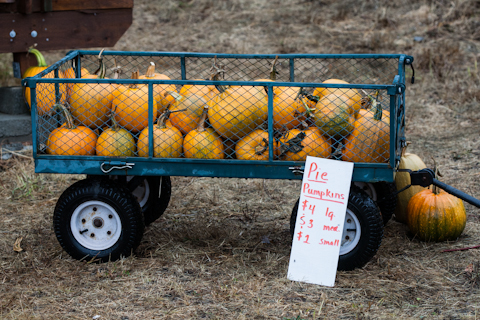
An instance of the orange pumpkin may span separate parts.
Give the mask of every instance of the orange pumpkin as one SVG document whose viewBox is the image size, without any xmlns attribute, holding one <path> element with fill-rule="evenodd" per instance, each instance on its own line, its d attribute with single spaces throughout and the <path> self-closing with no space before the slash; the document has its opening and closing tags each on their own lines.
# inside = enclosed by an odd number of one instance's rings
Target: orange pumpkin
<svg viewBox="0 0 480 320">
<path fill-rule="evenodd" d="M 411 232 L 423 241 L 437 241 L 456 240 L 462 233 L 466 225 L 467 216 L 463 202 L 456 197 L 442 190 L 438 190 L 434 185 L 433 190 L 427 189 L 416 194 L 410 199 L 407 209 L 407 224 Z"/>
<path fill-rule="evenodd" d="M 64 78 L 69 79 L 75 79 L 76 77 L 75 71 L 74 67 L 71 67 L 66 70 L 63 73 Z M 67 101 L 70 101 L 71 93 L 72 95 L 73 85 L 74 87 L 75 83 L 67 83 L 66 86 L 66 97 Z M 81 77 L 83 77 L 90 74 L 88 70 L 85 68 L 81 68 Z"/>
<path fill-rule="evenodd" d="M 148 126 L 148 85 L 141 85 L 131 84 L 124 86 L 117 86 L 113 93 L 112 109 L 115 110 L 115 119 L 119 125 L 134 133 L 139 132 Z M 152 107 L 153 109 L 153 118 L 157 118 L 157 105 L 155 102 Z M 132 79 L 138 79 L 138 71 L 132 73 Z"/>
<path fill-rule="evenodd" d="M 344 96 L 352 100 L 350 103 L 353 109 L 353 113 L 356 115 L 361 108 L 361 104 L 362 98 L 361 94 L 359 93 L 357 89 L 343 88 L 319 88 L 314 89 L 313 95 L 318 97 L 320 99 L 330 94 L 333 94 L 337 96 Z M 322 82 L 322 83 L 327 84 L 350 84 L 347 82 L 342 80 L 336 79 L 329 79 Z"/>
<path fill-rule="evenodd" d="M 263 88 L 258 86 L 232 86 L 215 96 L 211 101 L 208 111 L 209 122 L 218 134 L 222 137 L 236 141 L 247 135 L 257 128 L 267 119 L 268 113 L 267 96 Z"/>
<path fill-rule="evenodd" d="M 184 139 L 183 146 L 184 153 L 186 158 L 211 159 L 224 159 L 224 148 L 222 140 L 216 132 L 211 128 L 205 128 L 205 121 L 208 113 L 205 110 L 197 127 L 197 128 L 187 133 Z"/>
<path fill-rule="evenodd" d="M 343 150 L 342 158 L 344 161 L 377 163 L 388 162 L 390 155 L 390 130 L 389 123 L 384 119 L 382 119 L 382 110 L 380 105 L 374 102 L 373 109 L 369 112 L 373 114 L 361 117 L 354 122 L 354 129 L 350 136 L 346 137 L 344 152 Z"/>
<path fill-rule="evenodd" d="M 171 92 L 176 92 L 176 87 L 172 84 L 156 84 L 153 86 L 154 94 L 154 100 L 157 104 L 158 112 L 163 113 L 167 108 L 170 104 L 174 102 L 174 98 L 166 93 Z M 139 79 L 160 80 L 171 80 L 171 78 L 163 74 L 157 73 L 155 71 L 155 66 L 154 62 L 150 62 L 150 66 L 148 67 L 147 72 L 143 75 L 139 76 Z"/>
<path fill-rule="evenodd" d="M 112 117 L 112 127 L 107 129 L 102 132 L 98 138 L 96 146 L 96 151 L 97 155 L 102 156 L 127 157 L 130 156 L 134 156 L 135 150 L 135 142 L 133 136 L 126 130 L 119 127 L 113 116 Z"/>
<path fill-rule="evenodd" d="M 53 130 L 50 134 L 47 141 L 47 153 L 54 155 L 95 155 L 95 150 L 97 138 L 97 134 L 89 128 L 84 126 L 75 126 L 71 115 L 63 105 L 56 104 L 53 108 L 62 110 L 66 119 L 66 124 Z"/>
<path fill-rule="evenodd" d="M 174 101 L 168 110 L 171 112 L 170 116 L 170 120 L 172 124 L 184 134 L 188 133 L 196 128 L 200 122 L 203 113 L 206 106 L 206 102 L 202 96 L 192 93 L 188 92 L 184 95 L 181 95 L 175 92 L 168 93 L 173 97 L 174 97 Z"/>
<path fill-rule="evenodd" d="M 269 137 L 268 132 L 262 129 L 257 129 L 252 132 L 240 140 L 236 143 L 235 150 L 236 158 L 242 160 L 269 160 Z M 274 156 L 277 148 L 277 145 L 274 141 Z"/>
<path fill-rule="evenodd" d="M 171 122 L 167 120 L 170 113 L 167 109 L 159 118 L 156 125 L 153 128 L 153 156 L 161 158 L 177 158 L 181 157 L 183 146 L 183 136 L 180 130 L 173 126 Z M 138 147 L 138 156 L 143 157 L 149 157 L 149 143 L 148 126 L 140 133 L 137 145 Z"/>
<path fill-rule="evenodd" d="M 302 88 L 300 87 L 273 87 L 273 124 L 275 129 L 285 130 L 286 129 L 292 129 L 300 125 L 300 115 L 304 114 L 307 110 L 301 94 Z M 275 81 L 277 72 L 275 67 L 278 56 L 277 56 L 272 64 L 270 72 L 270 79 L 258 79 L 254 81 Z"/>
<path fill-rule="evenodd" d="M 326 139 L 322 137 L 321 131 L 316 127 L 307 127 L 305 124 L 303 130 L 297 129 L 293 129 L 289 130 L 279 139 L 280 159 L 294 161 L 305 161 L 307 156 L 311 156 L 325 158 L 329 158 L 332 152 L 332 148 L 330 144 Z"/>
<path fill-rule="evenodd" d="M 107 121 L 112 107 L 112 99 L 111 94 L 113 89 L 109 83 L 75 83 L 71 89 L 71 93 L 69 97 L 69 101 L 72 115 L 77 122 L 94 129 L 103 127 Z M 100 53 L 99 58 L 99 62 L 100 66 L 98 75 L 93 74 L 89 74 L 82 76 L 82 79 L 105 79 L 106 68 Z"/>
<path fill-rule="evenodd" d="M 213 85 L 184 85 L 180 90 L 180 95 L 187 96 L 185 95 L 191 94 L 198 95 L 196 96 L 201 96 L 207 103 L 208 104 L 211 99 L 217 94 L 219 93 L 218 89 Z M 205 81 L 202 79 L 194 79 L 200 81 Z"/>
<path fill-rule="evenodd" d="M 370 112 L 371 107 L 374 102 L 378 96 L 379 92 L 377 90 L 376 96 L 375 98 L 370 95 L 365 96 L 367 97 L 362 98 L 362 109 L 359 110 L 355 115 L 355 119 L 359 119 L 359 118 L 364 116 L 373 117 L 374 113 Z M 382 110 L 382 118 L 383 118 L 388 122 L 390 122 L 390 112 L 386 110 Z"/>
<path fill-rule="evenodd" d="M 354 116 L 348 100 L 344 97 L 333 94 L 326 95 L 318 101 L 313 112 L 313 118 L 316 124 L 326 138 L 332 138 L 339 140 L 349 135 L 353 131 Z"/>
<path fill-rule="evenodd" d="M 52 107 L 57 103 L 55 85 L 54 83 L 37 83 L 36 88 L 36 108 L 38 116 L 42 116 L 51 111 Z M 37 66 L 29 67 L 23 74 L 22 78 L 33 77 L 49 67 L 47 65 L 43 56 L 37 49 L 31 48 L 27 52 L 34 54 L 37 60 Z M 24 92 L 26 101 L 31 109 L 31 92 L 29 87 L 26 87 Z M 60 101 L 64 101 L 65 97 L 65 84 L 59 84 Z M 42 77 L 44 78 L 54 78 L 54 70 Z M 63 74 L 59 69 L 58 74 L 58 78 L 63 78 Z"/>
</svg>

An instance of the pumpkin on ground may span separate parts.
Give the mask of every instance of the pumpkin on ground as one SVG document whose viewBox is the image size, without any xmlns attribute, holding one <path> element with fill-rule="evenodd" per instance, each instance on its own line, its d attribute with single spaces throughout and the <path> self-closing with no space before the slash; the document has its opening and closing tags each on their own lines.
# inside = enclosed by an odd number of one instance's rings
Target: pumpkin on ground
<svg viewBox="0 0 480 320">
<path fill-rule="evenodd" d="M 303 129 L 292 129 L 287 131 L 279 140 L 279 157 L 281 160 L 298 161 L 305 161 L 307 156 L 311 156 L 325 158 L 329 158 L 332 152 L 332 148 L 329 142 L 322 135 L 320 131 L 317 127 L 308 127 L 304 121 Z"/>
<path fill-rule="evenodd" d="M 345 139 L 345 145 L 342 156 L 342 160 L 347 161 L 358 162 L 379 163 L 388 162 L 390 155 L 390 126 L 387 120 L 383 119 L 381 105 L 375 101 L 369 115 L 362 116 L 354 122 L 354 128 L 352 133 Z"/>
<path fill-rule="evenodd" d="M 397 205 L 395 209 L 395 218 L 397 222 L 407 223 L 407 207 L 410 199 L 416 194 L 429 188 L 422 187 L 417 185 L 413 185 L 408 188 L 397 195 Z M 398 169 L 408 169 L 412 171 L 416 171 L 427 168 L 425 164 L 416 154 L 408 153 L 406 152 L 409 142 L 407 142 L 407 146 L 403 147 L 401 153 L 401 157 Z M 400 190 L 411 184 L 410 173 L 406 172 L 399 172 L 401 171 L 395 173 L 395 181 L 396 189 Z"/>
<path fill-rule="evenodd" d="M 109 83 L 75 83 L 72 88 L 69 96 L 70 110 L 76 122 L 94 129 L 103 127 L 107 123 L 112 106 L 111 96 L 113 88 Z M 98 56 L 99 64 L 98 74 L 87 74 L 81 77 L 83 79 L 105 79 L 106 69 L 102 55 L 103 49 Z"/>
<path fill-rule="evenodd" d="M 407 209 L 407 224 L 410 230 L 415 236 L 424 241 L 437 241 L 437 242 L 457 239 L 462 233 L 466 225 L 466 212 L 462 200 L 442 190 L 439 192 L 437 187 L 433 185 L 433 190 L 427 189 L 416 194 L 410 199 Z"/>
<path fill-rule="evenodd" d="M 235 146 L 235 150 L 236 158 L 242 160 L 269 160 L 269 136 L 268 132 L 262 129 L 257 129 L 252 132 L 238 141 Z M 274 141 L 274 156 L 277 148 Z"/>
<path fill-rule="evenodd" d="M 112 109 L 115 110 L 115 119 L 119 125 L 134 133 L 138 133 L 139 132 L 148 126 L 148 120 L 149 114 L 148 109 L 148 86 L 143 84 L 139 85 L 133 84 L 128 85 L 118 85 L 113 92 Z M 154 102 L 152 107 L 153 119 L 157 118 L 157 104 Z M 138 71 L 132 73 L 132 79 L 138 79 Z"/>
<path fill-rule="evenodd" d="M 37 83 L 35 91 L 36 95 L 36 108 L 38 116 L 42 116 L 51 111 L 53 106 L 57 103 L 55 85 L 54 83 Z M 37 66 L 29 67 L 22 76 L 22 78 L 33 77 L 49 67 L 46 63 L 42 54 L 37 49 L 31 48 L 27 51 L 33 54 L 37 60 Z M 59 100 L 64 102 L 65 96 L 65 84 L 59 84 Z M 31 92 L 29 87 L 26 87 L 24 92 L 26 101 L 31 109 Z M 54 70 L 42 77 L 45 78 L 51 79 L 55 77 Z M 63 79 L 63 74 L 59 69 L 58 73 L 58 77 Z"/>
<path fill-rule="evenodd" d="M 161 158 L 177 158 L 181 157 L 183 146 L 183 136 L 180 130 L 175 127 L 168 119 L 170 113 L 167 109 L 159 118 L 156 125 L 153 128 L 153 156 Z M 148 132 L 149 128 L 147 127 L 140 133 L 137 145 L 138 152 L 138 156 L 143 157 L 149 157 L 149 136 Z"/>
<path fill-rule="evenodd" d="M 222 140 L 218 134 L 211 128 L 205 128 L 205 121 L 207 117 L 207 113 L 205 109 L 197 128 L 187 133 L 184 139 L 183 146 L 184 154 L 186 158 L 209 159 L 224 159 L 224 148 Z"/>
<path fill-rule="evenodd" d="M 176 87 L 172 84 L 153 84 L 154 96 L 154 101 L 156 101 L 158 110 L 159 113 L 163 113 L 172 102 L 173 104 L 174 98 L 170 95 L 168 95 L 168 92 L 176 92 Z M 160 80 L 171 80 L 171 78 L 166 75 L 155 72 L 155 66 L 154 62 L 150 62 L 150 66 L 148 67 L 147 72 L 143 75 L 139 76 L 139 79 Z"/>
<path fill-rule="evenodd" d="M 361 107 L 362 96 L 357 89 L 345 88 L 319 88 L 314 89 L 313 95 L 318 97 L 318 99 L 321 99 L 329 94 L 333 94 L 337 96 L 343 96 L 351 100 L 350 103 L 354 111 L 353 113 L 356 115 Z M 338 79 L 329 79 L 322 82 L 324 84 L 349 84 L 348 82 Z"/>
<path fill-rule="evenodd" d="M 119 127 L 113 116 L 111 118 L 112 123 L 112 127 L 107 129 L 102 132 L 98 138 L 96 146 L 96 151 L 97 155 L 102 156 L 108 156 L 121 157 L 134 156 L 135 150 L 135 142 L 133 136 L 126 130 Z"/>
<path fill-rule="evenodd" d="M 97 138 L 97 134 L 89 128 L 84 126 L 76 126 L 71 115 L 63 105 L 57 104 L 53 108 L 62 110 L 66 119 L 66 124 L 53 130 L 50 134 L 47 141 L 47 153 L 54 155 L 95 155 L 95 150 Z"/>
<path fill-rule="evenodd" d="M 342 96 L 338 96 L 334 94 L 329 94 L 320 99 L 315 106 L 315 110 L 313 112 L 313 118 L 316 124 L 326 138 L 331 138 L 339 140 L 349 135 L 353 130 L 354 117 L 351 106 L 349 105 L 350 101 Z"/>
</svg>

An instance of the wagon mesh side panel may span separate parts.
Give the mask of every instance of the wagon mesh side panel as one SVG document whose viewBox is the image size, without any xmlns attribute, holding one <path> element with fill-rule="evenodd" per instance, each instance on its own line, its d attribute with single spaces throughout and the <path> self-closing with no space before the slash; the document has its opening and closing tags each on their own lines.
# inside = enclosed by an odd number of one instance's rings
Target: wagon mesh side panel
<svg viewBox="0 0 480 320">
<path fill-rule="evenodd" d="M 153 84 L 153 123 L 169 108 L 167 125 L 181 131 L 182 146 L 188 133 L 198 125 L 202 111 L 208 115 L 205 124 L 206 131 L 212 133 L 204 150 L 217 150 L 211 145 L 219 141 L 223 150 L 221 159 L 233 159 L 283 161 L 303 161 L 306 154 L 322 157 L 358 162 L 385 163 L 390 159 L 389 123 L 390 97 L 385 90 L 361 90 L 344 88 L 316 89 L 312 87 L 301 88 L 301 82 L 320 83 L 328 79 L 341 79 L 352 84 L 390 84 L 398 71 L 398 60 L 382 58 L 374 59 L 349 59 L 337 58 L 321 59 L 279 58 L 275 63 L 275 80 L 282 82 L 296 81 L 296 85 L 289 87 L 272 86 L 273 119 L 268 119 L 268 88 L 261 86 L 208 87 L 196 86 L 197 94 L 189 95 L 186 87 L 164 84 Z M 60 83 L 53 84 L 37 83 L 37 147 L 40 154 L 47 153 L 47 141 L 52 132 L 67 122 L 62 111 L 40 112 L 41 106 L 59 103 L 63 105 L 70 111 L 76 126 L 87 127 L 99 136 L 111 129 L 122 132 L 121 139 L 103 142 L 107 149 L 119 151 L 109 156 L 174 157 L 190 157 L 184 150 L 199 149 L 205 142 L 196 136 L 187 147 L 170 148 L 160 151 L 150 149 L 148 136 L 152 130 L 148 112 L 148 85 L 144 84 L 133 86 L 116 84 L 113 79 L 111 84 L 85 83 L 70 84 Z M 183 74 L 186 80 L 211 79 L 214 72 L 219 72 L 217 80 L 236 81 L 251 81 L 261 79 L 269 79 L 274 59 L 246 58 L 225 58 L 185 57 L 183 66 L 181 57 L 157 56 L 113 55 L 109 53 L 102 57 L 106 67 L 106 78 L 130 79 L 132 72 L 138 71 L 143 76 L 153 61 L 156 73 L 165 75 L 174 80 L 181 80 Z M 81 58 L 81 67 L 92 74 L 99 68 L 98 56 L 84 54 Z M 192 105 L 196 106 L 196 115 L 188 130 L 185 129 L 185 117 L 179 120 Z M 156 124 L 153 128 L 155 146 L 159 142 L 175 145 L 168 135 L 158 137 Z M 60 66 L 59 70 L 64 73 L 73 66 L 71 60 Z M 197 91 L 204 89 L 210 92 L 199 99 Z M 82 146 L 80 141 L 72 140 L 64 144 Z M 227 90 L 223 95 L 213 98 L 213 92 Z M 399 107 L 401 100 L 397 98 L 395 104 Z M 172 91 L 183 94 L 179 98 Z M 199 152 L 195 157 L 205 158 Z M 90 114 L 90 109 L 99 111 Z"/>
</svg>

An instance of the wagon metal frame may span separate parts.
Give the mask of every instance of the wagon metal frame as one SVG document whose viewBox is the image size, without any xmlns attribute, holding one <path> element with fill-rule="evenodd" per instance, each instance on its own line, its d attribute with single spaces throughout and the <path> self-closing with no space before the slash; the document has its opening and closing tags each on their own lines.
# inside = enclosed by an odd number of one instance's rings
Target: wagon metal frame
<svg viewBox="0 0 480 320">
<path fill-rule="evenodd" d="M 103 51 L 102 55 L 111 62 L 115 59 L 123 60 L 130 72 L 138 68 L 138 62 L 159 61 L 161 66 L 173 70 L 172 80 L 128 79 L 81 79 L 82 66 L 88 65 L 92 68 L 99 51 L 76 50 L 68 53 L 65 57 L 34 77 L 23 79 L 23 85 L 30 88 L 33 148 L 36 173 L 86 174 L 88 178 L 74 184 L 64 192 L 57 203 L 54 214 L 54 227 L 57 238 L 64 249 L 74 258 L 106 261 L 130 254 L 140 243 L 145 225 L 151 223 L 163 213 L 170 198 L 170 176 L 282 179 L 302 179 L 304 161 L 283 160 L 274 153 L 274 87 L 299 87 L 311 92 L 314 88 L 355 89 L 382 99 L 380 108 L 389 112 L 389 156 L 378 163 L 354 162 L 353 183 L 346 215 L 356 221 L 346 224 L 342 246 L 346 253 L 339 258 L 339 269 L 348 270 L 365 265 L 376 253 L 383 237 L 383 225 L 392 215 L 396 200 L 395 191 L 391 189 L 405 142 L 405 68 L 413 63 L 413 57 L 402 54 L 238 54 Z M 154 157 L 154 85 L 166 84 L 180 87 L 184 85 L 220 85 L 263 87 L 267 95 L 268 117 L 265 122 L 268 135 L 268 160 L 165 158 Z M 107 157 L 95 155 L 73 156 L 47 154 L 45 143 L 50 132 L 61 126 L 64 121 L 60 113 L 44 115 L 39 114 L 37 88 L 49 86 L 54 96 L 52 103 L 61 104 L 65 102 L 61 92 L 61 85 L 86 84 L 132 84 L 148 86 L 148 157 Z M 197 80 L 207 64 L 216 59 L 232 63 L 239 73 L 222 80 Z M 282 72 L 279 81 L 252 81 L 266 76 L 268 61 L 281 61 Z M 58 78 L 61 70 L 74 66 L 76 78 Z M 325 78 L 338 78 L 347 77 L 350 84 L 322 83 Z M 140 186 L 144 192 L 143 200 L 133 195 Z M 295 206 L 291 218 L 291 232 L 296 220 Z M 333 144 L 337 151 L 341 149 L 342 143 L 337 140 Z M 331 159 L 341 159 L 332 152 Z M 54 77 L 44 77 L 53 71 Z M 390 203 L 381 205 L 386 198 Z"/>
<path fill-rule="evenodd" d="M 35 172 L 40 173 L 52 173 L 102 175 L 107 174 L 141 176 L 147 175 L 170 176 L 188 176 L 279 179 L 302 179 L 297 170 L 302 168 L 302 162 L 273 160 L 272 147 L 268 161 L 223 160 L 179 159 L 153 158 L 152 149 L 148 158 L 130 157 L 119 159 L 94 156 L 55 156 L 39 153 L 41 143 L 38 139 L 39 128 L 36 104 L 35 88 L 40 83 L 52 83 L 56 85 L 57 99 L 60 83 L 80 83 L 147 84 L 149 92 L 149 129 L 152 133 L 154 120 L 152 109 L 153 99 L 153 88 L 154 84 L 195 85 L 216 85 L 219 81 L 207 81 L 187 80 L 188 58 L 217 59 L 263 59 L 272 60 L 277 57 L 289 61 L 289 82 L 221 81 L 225 85 L 264 86 L 268 89 L 268 127 L 272 138 L 272 90 L 274 86 L 300 86 L 306 88 L 324 87 L 329 88 L 348 88 L 360 90 L 382 90 L 389 95 L 389 111 L 392 116 L 390 120 L 390 158 L 388 163 L 355 163 L 352 181 L 364 182 L 393 182 L 395 169 L 399 164 L 401 148 L 405 143 L 405 67 L 412 64 L 413 57 L 402 54 L 283 54 L 275 55 L 255 54 L 249 55 L 229 54 L 151 52 L 126 52 L 104 51 L 103 56 L 156 57 L 171 57 L 178 58 L 180 63 L 178 67 L 181 71 L 182 80 L 140 80 L 122 79 L 58 79 L 58 71 L 61 65 L 75 62 L 77 75 L 80 78 L 80 71 L 83 57 L 99 55 L 99 51 L 85 51 L 81 50 L 69 52 L 65 57 L 34 77 L 23 80 L 24 85 L 32 89 L 31 103 L 33 151 L 35 162 Z M 296 82 L 295 65 L 305 59 L 317 59 L 326 61 L 334 59 L 359 60 L 394 59 L 398 61 L 398 71 L 389 84 L 324 84 L 317 82 Z M 52 71 L 57 75 L 51 79 L 42 77 Z M 150 133 L 150 146 L 153 146 L 153 135 Z M 269 145 L 274 144 L 270 137 Z"/>
</svg>

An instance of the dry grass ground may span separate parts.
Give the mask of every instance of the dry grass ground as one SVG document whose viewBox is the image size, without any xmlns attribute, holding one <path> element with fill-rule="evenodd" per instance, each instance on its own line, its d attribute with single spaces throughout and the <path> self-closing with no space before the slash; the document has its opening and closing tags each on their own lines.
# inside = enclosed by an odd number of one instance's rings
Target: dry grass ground
<svg viewBox="0 0 480 320">
<path fill-rule="evenodd" d="M 338 273 L 335 288 L 329 288 L 288 281 L 286 277 L 290 249 L 288 223 L 291 210 L 298 194 L 299 181 L 172 177 L 172 200 L 164 216 L 147 228 L 141 245 L 131 258 L 104 264 L 91 264 L 73 260 L 64 253 L 54 236 L 51 223 L 53 208 L 64 189 L 83 176 L 35 174 L 32 159 L 16 157 L 0 163 L 0 319 L 91 319 L 98 314 L 103 319 L 439 319 L 480 319 L 480 249 L 451 252 L 442 250 L 480 245 L 480 210 L 466 204 L 468 219 L 464 234 L 455 242 L 425 243 L 411 237 L 405 225 L 392 221 L 386 225 L 383 243 L 375 258 L 362 269 Z M 240 1 L 195 0 L 191 1 L 159 1 L 135 0 L 133 25 L 114 48 L 120 50 L 145 50 L 249 53 L 406 53 L 414 56 L 416 84 L 407 86 L 407 138 L 412 142 L 411 151 L 421 156 L 430 167 L 436 159 L 444 176 L 442 180 L 480 199 L 480 75 L 477 62 L 480 57 L 480 2 L 476 0 L 430 1 L 301 1 Z M 63 52 L 47 53 L 47 59 L 50 63 L 63 56 Z M 13 251 L 16 240 L 22 252 Z"/>
</svg>

